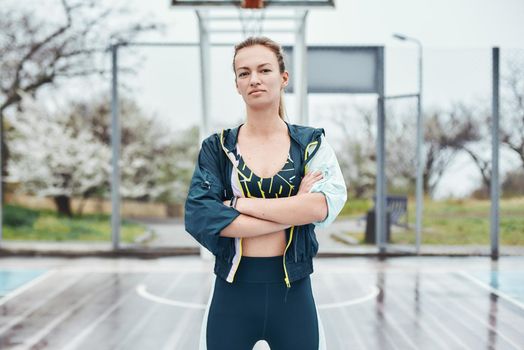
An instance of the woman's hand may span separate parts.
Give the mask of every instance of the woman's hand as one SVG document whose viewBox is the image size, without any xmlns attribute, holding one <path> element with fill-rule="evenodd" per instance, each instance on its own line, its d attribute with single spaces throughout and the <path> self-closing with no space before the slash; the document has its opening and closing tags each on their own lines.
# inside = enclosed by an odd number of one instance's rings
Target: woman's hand
<svg viewBox="0 0 524 350">
<path fill-rule="evenodd" d="M 297 193 L 297 195 L 308 193 L 314 184 L 316 182 L 322 179 L 323 175 L 321 171 L 315 171 L 307 174 L 303 177 Z"/>
</svg>

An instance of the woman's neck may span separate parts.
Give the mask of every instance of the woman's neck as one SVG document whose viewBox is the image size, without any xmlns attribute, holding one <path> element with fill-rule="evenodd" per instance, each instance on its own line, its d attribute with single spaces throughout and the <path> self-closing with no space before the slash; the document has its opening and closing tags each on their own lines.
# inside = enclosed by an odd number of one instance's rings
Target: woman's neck
<svg viewBox="0 0 524 350">
<path fill-rule="evenodd" d="M 278 114 L 278 110 L 274 110 L 273 108 L 269 108 L 265 110 L 259 110 L 255 111 L 251 110 L 248 110 L 247 115 L 247 120 L 242 128 L 249 134 L 253 136 L 257 136 L 264 137 L 274 135 L 275 133 L 279 133 L 285 130 L 287 134 L 287 128 L 286 123 L 282 120 Z"/>
<path fill-rule="evenodd" d="M 247 120 L 244 124 L 242 128 L 248 135 L 252 136 L 265 138 L 270 137 L 285 131 L 287 134 L 287 126 L 284 121 L 277 115 L 273 114 L 272 116 L 266 115 L 268 116 L 257 115 L 256 117 L 248 115 Z"/>
</svg>

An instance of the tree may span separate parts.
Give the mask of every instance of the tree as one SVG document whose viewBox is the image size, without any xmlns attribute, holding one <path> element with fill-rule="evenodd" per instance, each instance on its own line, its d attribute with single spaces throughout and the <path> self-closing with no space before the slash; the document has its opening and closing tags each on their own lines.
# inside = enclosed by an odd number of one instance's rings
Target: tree
<svg viewBox="0 0 524 350">
<path fill-rule="evenodd" d="M 21 101 L 23 92 L 34 96 L 44 86 L 53 84 L 60 80 L 97 74 L 105 74 L 107 69 L 97 58 L 106 53 L 108 46 L 112 40 L 130 40 L 140 33 L 159 28 L 148 18 L 140 18 L 124 9 L 106 5 L 102 0 L 59 0 L 55 4 L 48 2 L 31 2 L 31 5 L 13 1 L 4 1 L 0 9 L 0 67 L 2 73 L 0 81 L 0 137 L 2 144 L 2 153 L 1 157 L 2 173 L 6 176 L 6 163 L 9 153 L 5 139 L 3 122 L 6 111 L 11 107 L 15 107 Z M 62 12 L 48 17 L 49 11 L 54 12 L 53 4 Z"/>
<path fill-rule="evenodd" d="M 501 83 L 501 112 L 499 129 L 500 141 L 503 146 L 516 154 L 520 159 L 524 169 L 524 70 L 515 58 L 507 60 L 507 74 L 504 74 Z M 462 145 L 461 149 L 469 155 L 478 169 L 481 176 L 482 185 L 472 194 L 477 197 L 487 197 L 490 192 L 492 172 L 491 137 L 493 123 L 490 106 L 484 101 L 477 101 L 469 105 L 461 104 L 454 107 L 455 113 L 460 118 L 472 120 L 478 135 Z M 508 176 L 515 176 L 513 173 Z"/>
<path fill-rule="evenodd" d="M 104 195 L 108 193 L 111 155 L 109 123 L 110 119 L 109 101 L 106 93 L 96 100 L 72 103 L 66 110 L 45 106 L 28 96 L 24 97 L 20 112 L 10 119 L 13 128 L 9 135 L 9 142 L 12 148 L 12 160 L 9 164 L 9 181 L 20 183 L 22 191 L 53 197 L 58 211 L 65 215 L 71 216 L 73 212 L 70 202 L 72 196 L 77 196 L 86 199 L 94 195 Z M 194 141 L 197 137 L 197 129 L 184 130 L 173 135 L 167 127 L 153 118 L 145 116 L 144 112 L 129 98 L 121 97 L 122 142 L 120 163 L 121 171 L 120 193 L 122 197 L 143 200 L 162 200 L 168 203 L 180 203 L 185 198 L 198 148 Z"/>
<path fill-rule="evenodd" d="M 147 116 L 131 98 L 120 96 L 121 140 L 122 149 L 121 156 L 121 194 L 126 198 L 132 198 L 144 200 L 162 200 L 168 203 L 181 203 L 185 199 L 194 164 L 199 145 L 195 141 L 198 137 L 198 127 L 172 133 L 169 127 L 153 117 Z M 70 124 L 76 129 L 88 128 L 96 140 L 110 147 L 110 124 L 111 118 L 110 101 L 107 94 L 102 94 L 98 99 L 75 103 Z"/>
<path fill-rule="evenodd" d="M 503 179 L 501 185 L 501 196 L 507 198 L 523 196 L 524 194 L 524 170 L 520 166 L 516 168 L 507 172 L 503 175 Z M 485 199 L 490 198 L 490 184 L 482 181 L 480 185 L 472 192 L 471 196 L 475 198 L 481 199 Z"/>
<path fill-rule="evenodd" d="M 331 120 L 337 124 L 344 135 L 340 141 L 341 149 L 339 153 L 341 167 L 357 197 L 362 196 L 370 191 L 374 191 L 376 172 L 376 156 L 375 152 L 376 136 L 376 109 L 363 106 L 356 106 L 352 112 L 346 106 L 340 105 L 332 108 L 329 113 Z M 425 160 L 423 172 L 423 188 L 425 194 L 432 194 L 449 165 L 456 155 L 467 143 L 478 139 L 478 130 L 471 118 L 464 118 L 460 106 L 456 106 L 449 112 L 435 110 L 425 115 Z M 407 109 L 399 110 L 387 105 L 386 116 L 386 175 L 389 187 L 414 189 L 416 177 L 415 149 L 416 145 L 415 132 L 414 111 Z M 355 113 L 358 123 L 348 123 L 350 113 Z M 360 133 L 356 130 L 356 126 L 364 128 Z"/>
<path fill-rule="evenodd" d="M 520 196 L 524 196 L 524 170 L 520 167 L 507 172 L 504 177 L 504 179 L 501 186 L 503 194 L 506 197 Z"/>
<path fill-rule="evenodd" d="M 449 108 L 449 111 L 435 111 L 430 114 L 425 125 L 425 134 L 426 162 L 423 176 L 424 190 L 425 193 L 433 193 L 442 176 L 458 153 L 466 149 L 466 145 L 480 140 L 481 136 L 478 124 L 475 120 L 467 107 L 462 104 L 455 104 Z"/>
<path fill-rule="evenodd" d="M 69 121 L 69 116 L 66 112 L 60 111 L 50 113 L 47 109 L 27 94 L 15 118 L 10 118 L 10 122 L 13 128 L 8 135 L 12 153 L 12 160 L 9 164 L 9 175 L 7 181 L 21 183 L 23 191 L 53 198 L 58 212 L 68 216 L 73 216 L 70 201 L 71 196 L 80 196 L 87 197 L 106 184 L 110 168 L 110 151 L 108 147 L 94 138 L 89 129 L 75 129 L 67 126 Z"/>
<path fill-rule="evenodd" d="M 507 62 L 507 73 L 502 75 L 501 86 L 501 111 L 500 134 L 501 142 L 507 146 L 511 150 L 517 154 L 521 161 L 521 165 L 524 169 L 524 68 L 521 60 L 514 56 L 510 56 L 510 58 Z"/>
</svg>

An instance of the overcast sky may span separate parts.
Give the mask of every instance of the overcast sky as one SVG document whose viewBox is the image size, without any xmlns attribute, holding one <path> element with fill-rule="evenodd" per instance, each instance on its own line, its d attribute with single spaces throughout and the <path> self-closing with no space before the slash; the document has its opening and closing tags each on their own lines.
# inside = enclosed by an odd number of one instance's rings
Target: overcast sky
<svg viewBox="0 0 524 350">
<path fill-rule="evenodd" d="M 399 45 L 390 37 L 392 32 L 402 32 L 416 37 L 428 46 L 445 47 L 483 47 L 497 45 L 508 47 L 523 47 L 524 43 L 524 1 L 518 0 L 441 0 L 437 1 L 425 0 L 335 0 L 336 8 L 314 9 L 310 11 L 308 22 L 307 41 L 311 44 L 360 44 Z M 169 8 L 169 0 L 141 2 L 153 13 L 159 14 L 173 23 L 171 38 L 175 40 L 197 41 L 197 28 L 191 10 Z"/>
<path fill-rule="evenodd" d="M 391 33 L 402 33 L 419 39 L 424 44 L 424 106 L 428 109 L 458 101 L 490 101 L 490 47 L 497 45 L 503 49 L 503 55 L 510 50 L 524 61 L 524 0 L 442 0 L 438 1 L 418 0 L 335 0 L 336 8 L 322 8 L 310 10 L 307 22 L 307 43 L 313 45 L 384 45 L 386 49 L 386 94 L 417 92 L 417 53 L 413 44 L 392 40 Z M 138 50 L 139 55 L 145 59 L 138 75 L 127 81 L 136 89 L 139 102 L 175 128 L 183 128 L 198 123 L 201 117 L 199 57 L 197 48 L 148 48 Z M 211 125 L 234 125 L 244 117 L 243 102 L 234 89 L 231 66 L 232 48 L 215 48 L 212 52 L 211 101 Z M 171 7 L 169 0 L 143 1 L 134 0 L 137 8 L 165 21 L 167 29 L 164 35 L 156 34 L 141 38 L 145 41 L 198 42 L 198 24 L 193 10 Z M 437 197 L 465 195 L 478 184 L 479 174 L 466 157 L 458 157 L 448 174 L 437 191 Z M 323 112 L 335 103 L 350 104 L 353 100 L 347 95 L 310 95 L 310 125 L 324 127 L 329 141 L 336 144 L 337 128 L 323 118 Z M 240 35 L 213 34 L 213 42 L 239 42 Z M 290 121 L 296 123 L 293 95 L 287 94 L 286 105 Z M 268 35 L 283 44 L 290 44 L 294 38 L 289 35 Z M 501 167 L 504 172 L 516 164 L 502 154 Z M 238 11 L 233 9 L 214 13 L 238 15 Z M 225 24 L 231 27 L 240 26 L 238 21 Z M 124 61 L 127 55 L 124 48 L 121 56 Z"/>
</svg>

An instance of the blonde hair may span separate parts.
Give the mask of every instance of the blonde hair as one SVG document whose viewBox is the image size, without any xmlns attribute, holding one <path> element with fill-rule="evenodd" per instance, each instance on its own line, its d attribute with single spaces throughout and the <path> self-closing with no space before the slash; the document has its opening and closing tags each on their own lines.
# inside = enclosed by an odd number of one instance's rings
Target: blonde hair
<svg viewBox="0 0 524 350">
<path fill-rule="evenodd" d="M 271 50 L 276 56 L 279 68 L 279 72 L 282 74 L 286 69 L 284 59 L 284 54 L 281 45 L 272 40 L 268 38 L 263 36 L 255 37 L 252 36 L 247 38 L 241 42 L 235 45 L 235 50 L 233 58 L 233 70 L 235 73 L 235 82 L 236 80 L 235 63 L 235 59 L 238 51 L 244 48 L 253 46 L 257 45 L 261 45 Z M 282 88 L 280 95 L 280 98 L 278 112 L 279 115 L 282 120 L 285 120 L 284 92 Z"/>
</svg>

